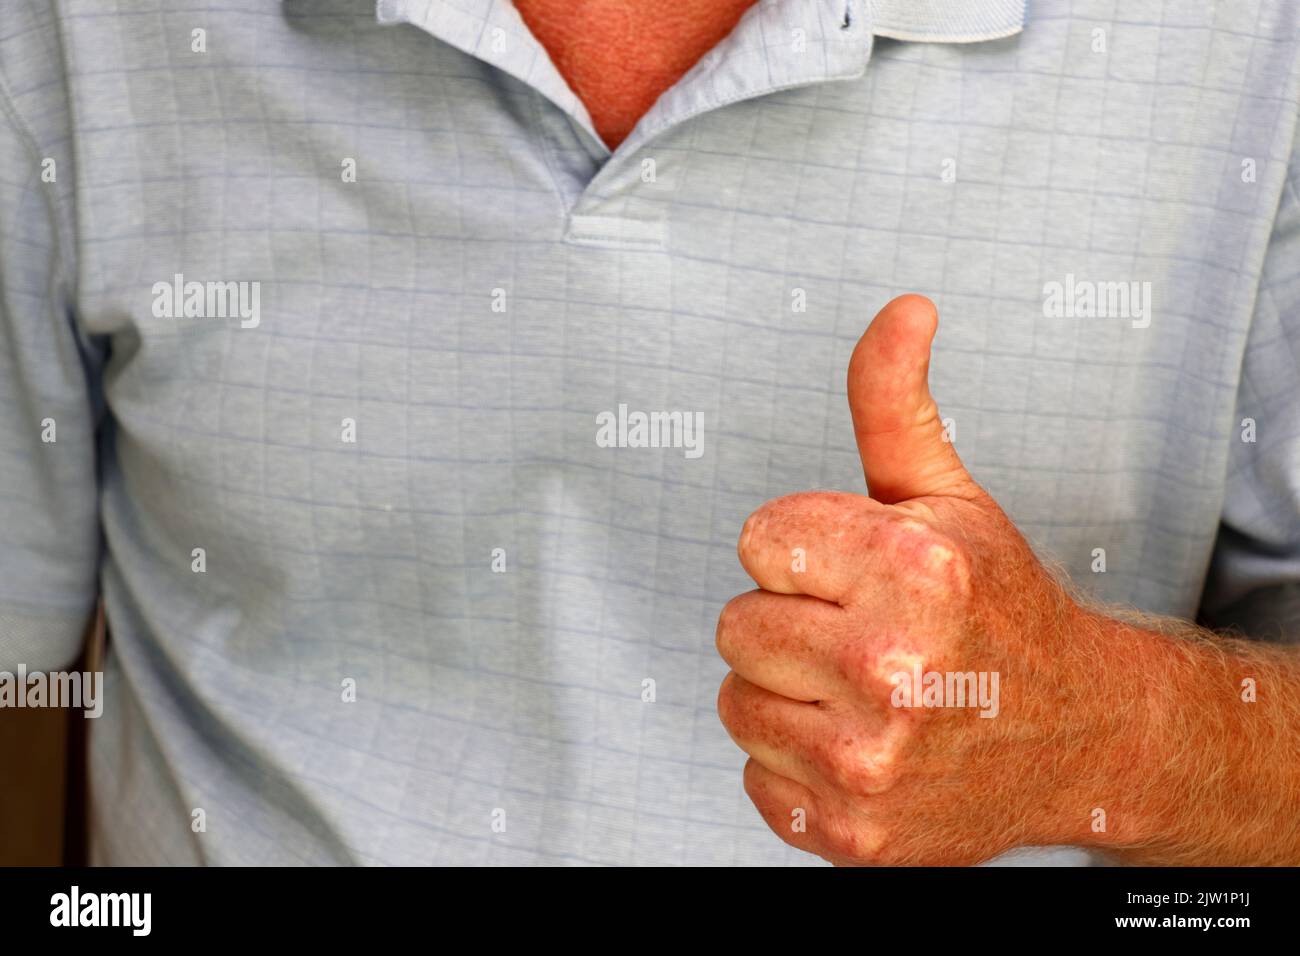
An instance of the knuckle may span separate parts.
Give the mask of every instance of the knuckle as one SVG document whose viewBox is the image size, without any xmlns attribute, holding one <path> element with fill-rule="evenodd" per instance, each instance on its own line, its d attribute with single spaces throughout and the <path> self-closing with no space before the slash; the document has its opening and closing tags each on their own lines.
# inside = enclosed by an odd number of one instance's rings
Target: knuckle
<svg viewBox="0 0 1300 956">
<path fill-rule="evenodd" d="M 878 861 L 886 843 L 886 836 L 883 829 L 855 814 L 843 814 L 835 813 L 824 819 L 820 834 L 823 851 L 831 858 L 859 863 L 870 864 Z"/>
<path fill-rule="evenodd" d="M 886 792 L 896 784 L 902 771 L 902 764 L 898 736 L 893 734 L 880 738 L 861 739 L 850 736 L 839 737 L 826 748 L 822 761 L 828 776 L 840 791 L 854 798 L 870 797 Z"/>
<path fill-rule="evenodd" d="M 903 773 L 904 766 L 901 743 L 904 736 L 900 733 L 892 733 L 865 749 L 860 755 L 862 783 L 867 793 L 874 795 L 892 789 L 898 782 Z"/>
<path fill-rule="evenodd" d="M 860 693 L 868 695 L 887 687 L 890 676 L 897 667 L 887 666 L 894 663 L 893 658 L 886 658 L 882 653 L 881 638 L 871 639 L 864 637 L 857 636 L 841 642 L 834 650 L 834 665 L 840 677 L 847 685 Z"/>
<path fill-rule="evenodd" d="M 859 842 L 851 824 L 839 817 L 833 817 L 823 823 L 819 837 L 824 854 L 832 859 L 858 860 L 860 851 Z"/>
<path fill-rule="evenodd" d="M 895 690 L 904 679 L 910 680 L 918 666 L 922 673 L 927 669 L 934 652 L 933 640 L 927 636 L 901 631 L 893 631 L 845 641 L 835 650 L 835 666 L 841 679 L 864 699 L 871 702 L 887 703 L 892 700 Z"/>
<path fill-rule="evenodd" d="M 934 543 L 926 556 L 928 569 L 932 580 L 936 580 L 951 596 L 961 599 L 967 599 L 971 593 L 972 566 L 969 554 L 964 546 L 945 536 L 941 536 L 940 540 Z"/>
<path fill-rule="evenodd" d="M 971 587 L 971 562 L 964 546 L 949 536 L 914 518 L 906 517 L 890 523 L 886 532 L 887 544 L 895 566 L 902 577 L 926 593 L 943 593 L 961 598 L 969 595 Z"/>
</svg>

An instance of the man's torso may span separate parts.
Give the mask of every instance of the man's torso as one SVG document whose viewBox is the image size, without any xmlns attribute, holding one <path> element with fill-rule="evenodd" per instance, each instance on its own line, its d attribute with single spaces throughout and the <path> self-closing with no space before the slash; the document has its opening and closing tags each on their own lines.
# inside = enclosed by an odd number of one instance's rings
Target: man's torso
<svg viewBox="0 0 1300 956">
<path fill-rule="evenodd" d="M 373 7 L 340 1 L 188 14 L 69 16 L 63 31 L 75 113 L 81 322 L 113 343 L 104 386 L 116 433 L 103 481 L 104 587 L 114 653 L 110 705 L 94 734 L 100 857 L 117 861 L 746 863 L 796 861 L 760 821 L 741 789 L 742 758 L 718 723 L 713 701 L 725 667 L 712 648 L 717 610 L 748 583 L 734 556 L 742 519 L 767 498 L 799 489 L 862 487 L 843 387 L 848 354 L 871 314 L 896 292 L 925 292 L 944 313 L 931 379 L 964 461 L 1041 551 L 1099 597 L 1185 617 L 1195 612 L 1218 526 L 1242 351 L 1294 119 L 1266 78 L 1285 74 L 1296 53 L 1255 23 L 1142 23 L 1159 3 L 1116 20 L 1113 4 L 1036 5 L 1026 33 L 969 45 L 871 40 L 865 11 L 847 27 L 826 2 L 761 5 L 658 104 L 611 159 L 505 13 L 480 21 L 446 4 L 380 4 L 393 23 L 376 24 Z M 162 314 L 160 285 L 257 281 L 258 320 Z M 599 420 L 672 412 L 702 423 L 698 447 L 639 447 L 622 427 L 598 442 Z M 1241 158 L 1258 159 L 1259 181 L 1242 183 Z M 1094 23 L 1107 30 L 1108 53 L 1092 51 Z M 206 29 L 207 53 L 190 53 L 194 27 Z M 206 833 L 191 831 L 193 809 L 206 810 Z"/>
</svg>

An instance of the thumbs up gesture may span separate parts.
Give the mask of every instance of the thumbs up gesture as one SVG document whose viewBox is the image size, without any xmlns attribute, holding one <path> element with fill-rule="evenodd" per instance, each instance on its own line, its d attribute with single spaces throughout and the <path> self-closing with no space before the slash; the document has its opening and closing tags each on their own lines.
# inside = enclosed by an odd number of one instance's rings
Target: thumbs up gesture
<svg viewBox="0 0 1300 956">
<path fill-rule="evenodd" d="M 1113 767 L 1132 766 L 1148 718 L 1140 694 L 1097 686 L 1098 656 L 1116 657 L 1111 642 L 1042 566 L 1010 520 L 967 472 L 948 440 L 927 384 L 930 348 L 939 320 L 931 301 L 905 295 L 887 304 L 863 335 L 848 365 L 848 397 L 869 495 L 823 492 L 794 494 L 767 502 L 746 521 L 738 545 L 740 562 L 759 587 L 728 602 L 717 626 L 717 648 L 731 669 L 719 692 L 718 713 L 735 742 L 750 755 L 744 774 L 745 789 L 770 827 L 788 843 L 838 863 L 903 864 L 972 864 L 1019 845 L 1096 844 L 1093 823 L 1100 776 Z"/>
</svg>

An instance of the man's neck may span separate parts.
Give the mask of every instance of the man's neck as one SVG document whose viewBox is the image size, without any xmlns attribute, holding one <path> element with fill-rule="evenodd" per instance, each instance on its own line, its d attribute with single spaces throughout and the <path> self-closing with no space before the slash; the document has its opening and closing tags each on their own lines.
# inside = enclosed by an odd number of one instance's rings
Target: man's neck
<svg viewBox="0 0 1300 956">
<path fill-rule="evenodd" d="M 662 93 L 670 87 L 733 29 L 742 14 L 756 0 L 513 0 L 516 7 L 534 36 L 547 50 L 556 67 L 587 108 L 597 132 L 612 150 L 622 142 Z"/>
</svg>

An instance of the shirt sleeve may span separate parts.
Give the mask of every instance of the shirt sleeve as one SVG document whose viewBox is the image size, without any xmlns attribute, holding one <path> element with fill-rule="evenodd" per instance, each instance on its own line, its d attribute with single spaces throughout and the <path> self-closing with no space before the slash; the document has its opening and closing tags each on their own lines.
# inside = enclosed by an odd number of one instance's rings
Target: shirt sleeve
<svg viewBox="0 0 1300 956">
<path fill-rule="evenodd" d="M 22 663 L 31 671 L 63 668 L 76 657 L 96 601 L 100 541 L 96 469 L 97 381 L 102 356 L 98 347 L 79 335 L 73 320 L 72 191 L 73 174 L 65 90 L 61 77 L 51 78 L 59 58 L 50 56 L 51 37 L 43 24 L 13 20 L 22 3 L 0 15 L 0 166 L 0 670 L 12 672 Z"/>
<path fill-rule="evenodd" d="M 1245 351 L 1232 430 L 1222 520 L 1202 605 L 1202 617 L 1212 626 L 1233 626 L 1256 638 L 1300 643 L 1300 152 L 1295 153 L 1288 169 L 1258 291 L 1255 310 Z"/>
</svg>

